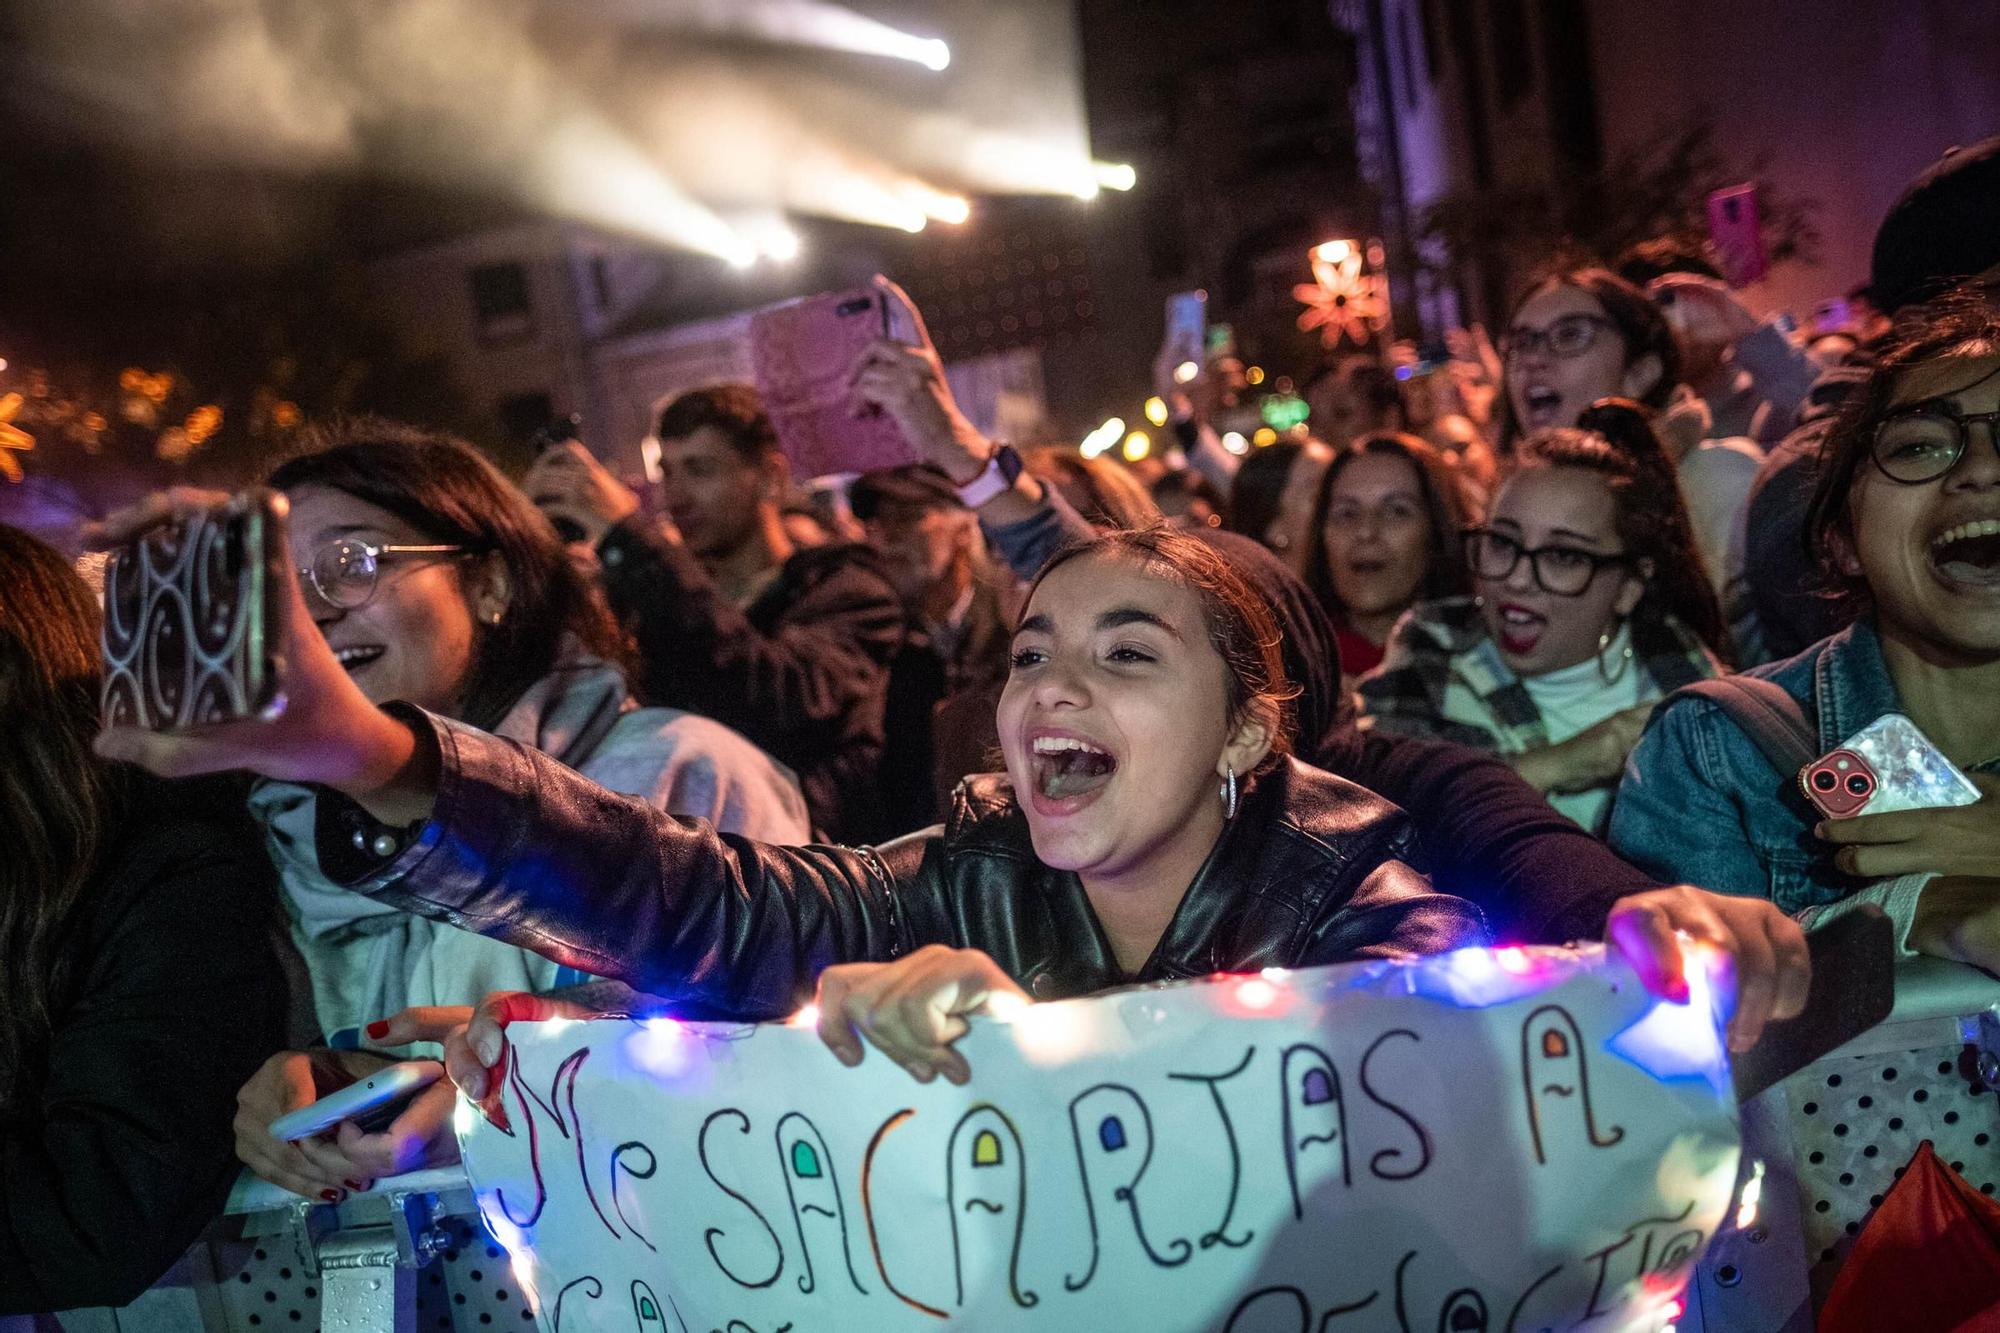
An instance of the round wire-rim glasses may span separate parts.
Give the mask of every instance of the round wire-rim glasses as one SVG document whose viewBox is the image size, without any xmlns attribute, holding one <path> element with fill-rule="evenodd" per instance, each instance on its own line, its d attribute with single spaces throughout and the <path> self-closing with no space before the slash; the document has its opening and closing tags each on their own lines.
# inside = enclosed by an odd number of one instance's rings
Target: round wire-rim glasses
<svg viewBox="0 0 2000 1333">
<path fill-rule="evenodd" d="M 1878 469 L 1893 482 L 1914 486 L 1945 476 L 1957 466 L 1971 447 L 1970 426 L 1978 422 L 1986 425 L 1995 451 L 2000 454 L 2000 412 L 1956 414 L 1935 406 L 1920 406 L 1893 413 L 1877 426 L 1871 445 L 1871 457 Z"/>
<path fill-rule="evenodd" d="M 315 548 L 309 563 L 298 570 L 314 591 L 327 604 L 343 610 L 356 610 L 370 602 L 378 587 L 382 562 L 404 558 L 431 557 L 472 553 L 472 548 L 462 544 L 377 544 L 344 537 Z"/>
</svg>

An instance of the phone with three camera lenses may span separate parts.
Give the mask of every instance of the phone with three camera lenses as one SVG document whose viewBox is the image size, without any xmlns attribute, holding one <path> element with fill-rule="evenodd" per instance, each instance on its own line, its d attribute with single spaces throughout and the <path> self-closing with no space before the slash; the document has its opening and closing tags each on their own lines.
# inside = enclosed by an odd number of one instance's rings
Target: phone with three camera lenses
<svg viewBox="0 0 2000 1333">
<path fill-rule="evenodd" d="M 1969 805 L 1979 801 L 1981 793 L 1904 714 L 1892 713 L 1884 715 L 1800 771 L 1800 785 L 1807 799 L 1827 817 L 1835 819 L 1913 809 Z"/>
<path fill-rule="evenodd" d="M 105 668 L 100 707 L 106 727 L 181 730 L 240 719 L 276 717 L 284 705 L 274 651 L 281 627 L 283 579 L 290 576 L 275 492 L 257 490 L 235 495 L 222 505 L 151 527 L 111 553 L 106 566 L 101 637 Z"/>
</svg>

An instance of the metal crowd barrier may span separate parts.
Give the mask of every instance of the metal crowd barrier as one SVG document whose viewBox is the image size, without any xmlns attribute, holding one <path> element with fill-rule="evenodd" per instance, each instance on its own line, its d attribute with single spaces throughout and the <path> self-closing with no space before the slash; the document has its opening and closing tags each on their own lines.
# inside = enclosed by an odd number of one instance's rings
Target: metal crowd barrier
<svg viewBox="0 0 2000 1333">
<path fill-rule="evenodd" d="M 1894 1010 L 1886 1022 L 1752 1100 L 1744 1108 L 1745 1158 L 1763 1163 L 1761 1197 L 1748 1226 L 1722 1232 L 1701 1260 L 1677 1333 L 1810 1333 L 1813 1313 L 1865 1222 L 1923 1140 L 1985 1195 L 2000 1187 L 2000 982 L 1968 966 L 1917 958 L 1899 968 Z M 237 1184 L 225 1216 L 156 1287 L 124 1309 L 73 1311 L 59 1317 L 67 1333 L 268 1333 L 297 1328 L 352 1333 L 486 1333 L 538 1327 L 498 1246 L 482 1231 L 464 1174 L 454 1166 L 386 1180 L 336 1206 L 308 1201 L 248 1176 Z"/>
</svg>

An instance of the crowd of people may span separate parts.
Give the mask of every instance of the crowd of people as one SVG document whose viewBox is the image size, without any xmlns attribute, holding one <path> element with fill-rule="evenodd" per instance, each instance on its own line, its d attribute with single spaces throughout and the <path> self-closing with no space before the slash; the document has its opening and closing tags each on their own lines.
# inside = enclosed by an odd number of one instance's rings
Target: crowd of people
<svg viewBox="0 0 2000 1333">
<path fill-rule="evenodd" d="M 986 439 L 958 408 L 933 347 L 878 341 L 851 368 L 852 412 L 891 417 L 924 462 L 856 477 L 834 510 L 804 503 L 755 390 L 723 384 L 676 396 L 659 414 L 656 495 L 567 440 L 510 481 L 469 444 L 387 420 L 334 422 L 263 480 L 289 504 L 281 714 L 172 733 L 101 726 L 97 600 L 74 568 L 31 536 L 0 527 L 0 1132 L 0 1314 L 126 1302 L 151 1282 L 212 1218 L 239 1168 L 327 1204 L 456 1151 L 448 1123 L 459 1092 L 492 1106 L 507 1023 L 611 1011 L 764 1021 L 817 1001 L 819 1034 L 850 1065 L 875 1048 L 920 1080 L 974 1078 L 954 1041 L 996 996 L 1043 1000 L 1220 973 L 1421 954 L 1486 943 L 1609 940 L 1658 994 L 1686 999 L 1686 968 L 1719 967 L 1737 1051 L 1806 1003 L 1806 931 L 1863 902 L 1888 912 L 1901 950 L 2000 967 L 2000 139 L 1952 154 L 1909 187 L 1877 237 L 1868 326 L 1801 331 L 1752 314 L 1701 256 L 1661 242 L 1536 277 L 1497 337 L 1455 334 L 1447 367 L 1346 356 L 1306 387 L 1306 427 L 1242 457 L 1222 445 L 1217 413 L 1241 388 L 1225 362 L 1161 381 L 1177 447 L 1141 466 Z M 1891 711 L 1905 714 L 1983 793 L 1975 806 L 1825 820 L 1771 754 L 1774 715 L 1816 756 Z M 403 1056 L 441 1047 L 449 1073 L 382 1127 L 281 1142 L 271 1122 Z M 109 546 L 218 498 L 170 491 L 108 518 L 90 539 Z"/>
</svg>

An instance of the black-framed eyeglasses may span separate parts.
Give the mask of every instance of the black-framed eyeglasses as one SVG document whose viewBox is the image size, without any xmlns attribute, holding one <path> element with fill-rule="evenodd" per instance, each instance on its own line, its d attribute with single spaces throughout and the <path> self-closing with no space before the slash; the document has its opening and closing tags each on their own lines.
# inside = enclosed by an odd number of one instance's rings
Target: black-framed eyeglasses
<svg viewBox="0 0 2000 1333">
<path fill-rule="evenodd" d="M 1529 560 L 1533 577 L 1538 588 L 1553 595 L 1569 597 L 1582 595 L 1603 568 L 1615 566 L 1631 567 L 1635 561 L 1629 553 L 1601 554 L 1572 546 L 1554 545 L 1531 548 L 1508 536 L 1486 527 L 1469 529 L 1464 536 L 1467 562 L 1475 576 L 1494 582 L 1507 580 L 1524 557 Z"/>
<path fill-rule="evenodd" d="M 314 550 L 308 563 L 298 571 L 322 600 L 339 609 L 354 610 L 366 605 L 376 593 L 383 561 L 472 553 L 472 548 L 461 544 L 376 544 L 345 537 L 324 544 Z"/>
<path fill-rule="evenodd" d="M 1878 469 L 1891 480 L 1906 485 L 1922 484 L 1943 477 L 1956 467 L 1970 447 L 1970 425 L 1984 423 L 1996 452 L 2000 454 L 2000 411 L 1957 415 L 1933 404 L 1914 407 L 1888 416 L 1876 429 L 1870 453 Z"/>
<path fill-rule="evenodd" d="M 1560 317 L 1541 330 L 1524 325 L 1511 328 L 1503 336 L 1501 348 L 1503 358 L 1510 358 L 1517 354 L 1544 350 L 1561 359 L 1569 359 L 1582 355 L 1594 345 L 1601 331 L 1616 331 L 1617 326 L 1605 317 L 1584 313 L 1577 313 Z"/>
</svg>

